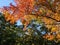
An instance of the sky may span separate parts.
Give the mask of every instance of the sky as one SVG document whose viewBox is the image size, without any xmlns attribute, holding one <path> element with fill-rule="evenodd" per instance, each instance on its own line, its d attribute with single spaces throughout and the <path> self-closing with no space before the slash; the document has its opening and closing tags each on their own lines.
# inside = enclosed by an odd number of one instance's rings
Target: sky
<svg viewBox="0 0 60 45">
<path fill-rule="evenodd" d="M 15 4 L 14 1 L 15 0 L 0 0 L 0 8 L 4 6 L 9 6 L 10 3 Z"/>
</svg>

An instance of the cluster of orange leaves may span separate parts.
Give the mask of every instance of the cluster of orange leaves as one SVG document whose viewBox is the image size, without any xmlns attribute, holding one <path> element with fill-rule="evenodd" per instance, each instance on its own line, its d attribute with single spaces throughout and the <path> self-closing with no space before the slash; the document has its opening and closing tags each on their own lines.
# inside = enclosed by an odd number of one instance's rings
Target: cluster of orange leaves
<svg viewBox="0 0 60 45">
<path fill-rule="evenodd" d="M 60 41 L 60 33 L 57 26 L 53 26 L 52 25 L 51 30 L 48 31 L 52 31 L 47 34 L 44 34 L 46 35 L 42 37 L 49 40 L 50 40 Z M 57 27 L 57 28 L 56 29 L 56 27 Z M 57 39 L 58 40 L 56 40 L 56 39 Z"/>
<path fill-rule="evenodd" d="M 7 7 L 5 6 L 2 11 L 7 21 L 10 21 L 12 24 L 16 22 L 18 19 L 25 20 L 24 18 L 27 17 L 25 16 L 29 14 L 27 13 L 30 13 L 32 11 L 34 3 L 34 0 L 15 0 L 16 4 L 16 6 L 15 6 L 11 4 L 10 3 L 10 7 Z M 11 18 L 12 18 L 12 19 L 11 20 Z M 28 19 L 29 19 L 29 18 L 28 17 Z M 26 21 L 27 21 L 27 20 L 26 19 Z"/>
<path fill-rule="evenodd" d="M 6 20 L 6 21 L 10 21 L 11 25 L 12 24 L 16 23 L 14 22 L 18 20 L 17 15 L 15 18 L 12 14 L 11 16 L 7 11 L 3 11 L 5 12 L 3 13 Z"/>
</svg>

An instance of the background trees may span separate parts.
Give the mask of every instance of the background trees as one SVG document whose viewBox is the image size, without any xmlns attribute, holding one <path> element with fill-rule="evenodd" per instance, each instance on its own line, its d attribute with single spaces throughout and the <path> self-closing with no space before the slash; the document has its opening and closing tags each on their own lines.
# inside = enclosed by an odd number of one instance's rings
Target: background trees
<svg viewBox="0 0 60 45">
<path fill-rule="evenodd" d="M 0 45 L 8 45 L 6 44 L 11 45 L 38 45 L 36 44 L 41 45 L 39 44 L 43 45 L 44 43 L 44 39 L 42 38 L 45 33 L 47 32 L 47 28 L 41 24 L 37 23 L 35 19 L 35 22 L 33 19 L 31 22 L 28 26 L 26 31 L 23 31 L 23 27 L 24 25 L 17 26 L 15 22 L 15 24 L 11 24 L 10 22 L 5 20 L 4 16 L 1 12 L 0 15 Z M 41 28 L 41 29 L 40 30 L 40 28 Z M 44 32 L 44 33 L 43 34 L 43 32 Z M 41 42 L 40 43 L 40 41 L 41 41 Z"/>
</svg>

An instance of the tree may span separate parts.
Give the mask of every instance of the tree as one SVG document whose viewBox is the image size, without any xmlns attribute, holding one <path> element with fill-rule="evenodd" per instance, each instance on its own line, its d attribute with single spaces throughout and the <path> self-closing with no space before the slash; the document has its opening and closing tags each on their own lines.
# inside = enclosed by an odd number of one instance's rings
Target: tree
<svg viewBox="0 0 60 45">
<path fill-rule="evenodd" d="M 4 8 L 2 8 L 3 9 L 2 12 L 3 12 L 4 16 L 5 17 L 6 21 L 9 21 L 11 24 L 14 24 L 18 20 L 20 19 L 23 25 L 24 25 L 24 28 L 22 29 L 25 31 L 27 30 L 27 26 L 31 23 L 31 21 L 36 20 L 39 24 L 41 24 L 41 22 L 44 24 L 44 26 L 46 26 L 48 28 L 47 33 L 45 35 L 43 35 L 43 38 L 48 40 L 47 40 L 52 41 L 52 40 L 56 42 L 59 42 L 60 41 L 60 28 L 59 28 L 60 26 L 59 25 L 60 25 L 59 21 L 60 22 L 60 0 L 14 0 L 15 1 L 16 5 L 13 5 L 11 2 L 9 7 L 8 6 L 7 7 L 6 6 Z M 35 25 L 31 26 L 34 27 Z M 39 31 L 36 30 L 39 33 Z M 59 25 L 58 24 L 59 24 Z M 57 39 L 57 40 L 56 40 Z"/>
<path fill-rule="evenodd" d="M 6 44 L 11 45 L 38 45 L 36 44 L 41 45 L 39 44 L 43 45 L 44 43 L 43 35 L 48 31 L 47 30 L 47 28 L 45 26 L 38 24 L 36 20 L 32 20 L 28 26 L 26 31 L 23 31 L 23 25 L 17 26 L 15 22 L 15 24 L 11 24 L 10 22 L 5 20 L 4 16 L 1 12 L 0 15 L 0 45 L 8 45 Z M 45 33 L 41 33 L 44 32 L 45 32 Z M 38 28 L 39 26 L 39 30 Z M 41 28 L 41 29 L 40 30 L 40 28 Z M 43 41 L 42 42 L 42 40 L 43 40 Z M 40 43 L 40 41 L 41 41 L 41 42 Z"/>
</svg>

